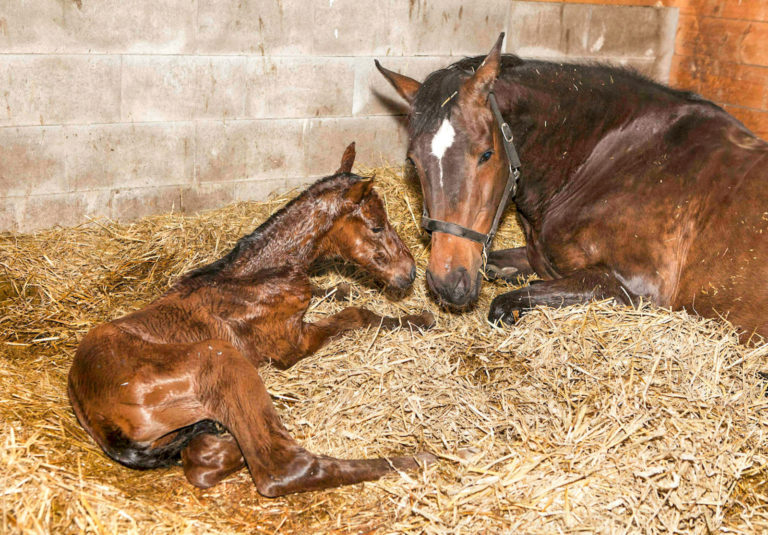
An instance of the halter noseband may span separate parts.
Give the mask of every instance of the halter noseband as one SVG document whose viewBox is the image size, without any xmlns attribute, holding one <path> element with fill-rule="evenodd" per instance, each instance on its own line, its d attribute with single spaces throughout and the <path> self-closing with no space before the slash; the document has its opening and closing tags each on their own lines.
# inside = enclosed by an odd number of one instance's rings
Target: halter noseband
<svg viewBox="0 0 768 535">
<path fill-rule="evenodd" d="M 463 226 L 454 223 L 433 219 L 429 217 L 426 206 L 426 200 L 424 203 L 421 226 L 430 234 L 435 231 L 449 234 L 483 244 L 483 257 L 486 258 L 487 252 L 496 233 L 504 210 L 509 199 L 516 194 L 521 165 L 520 160 L 513 142 L 513 136 L 508 123 L 504 121 L 498 106 L 494 93 L 492 91 L 489 95 L 489 100 L 493 114 L 502 134 L 503 143 L 509 166 L 509 174 L 502 197 L 496 211 L 490 231 L 486 234 L 481 233 Z"/>
</svg>

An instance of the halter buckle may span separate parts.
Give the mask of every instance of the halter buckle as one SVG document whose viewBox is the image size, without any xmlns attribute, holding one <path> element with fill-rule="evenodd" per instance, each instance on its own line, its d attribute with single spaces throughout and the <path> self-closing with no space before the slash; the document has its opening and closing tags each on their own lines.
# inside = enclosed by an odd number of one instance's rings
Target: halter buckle
<svg viewBox="0 0 768 535">
<path fill-rule="evenodd" d="M 500 128 L 505 141 L 509 143 L 513 142 L 513 135 L 510 126 L 505 122 L 503 123 L 502 123 Z"/>
</svg>

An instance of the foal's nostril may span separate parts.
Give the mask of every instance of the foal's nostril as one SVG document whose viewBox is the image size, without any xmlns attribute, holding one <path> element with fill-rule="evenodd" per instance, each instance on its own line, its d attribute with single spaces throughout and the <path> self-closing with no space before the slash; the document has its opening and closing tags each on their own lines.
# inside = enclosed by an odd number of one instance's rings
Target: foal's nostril
<svg viewBox="0 0 768 535">
<path fill-rule="evenodd" d="M 402 290 L 405 290 L 410 287 L 412 281 L 407 278 L 408 277 L 401 276 L 397 276 L 394 281 L 394 286 Z"/>
<path fill-rule="evenodd" d="M 410 281 L 411 283 L 415 280 L 417 273 L 416 268 L 417 267 L 413 266 L 410 272 Z"/>
</svg>

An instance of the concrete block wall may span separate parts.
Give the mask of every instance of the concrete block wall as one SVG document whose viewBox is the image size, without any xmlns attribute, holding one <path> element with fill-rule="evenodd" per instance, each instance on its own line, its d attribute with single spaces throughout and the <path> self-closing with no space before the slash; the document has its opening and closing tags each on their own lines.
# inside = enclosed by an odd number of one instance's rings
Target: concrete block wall
<svg viewBox="0 0 768 535">
<path fill-rule="evenodd" d="M 404 109 L 396 94 L 374 69 L 373 58 L 380 58 L 387 67 L 418 78 L 463 56 L 486 53 L 501 30 L 509 34 L 505 50 L 531 57 L 591 58 L 629 64 L 664 81 L 668 77 L 677 13 L 674 9 L 551 4 L 497 0 L 470 2 L 455 0 L 0 0 L 0 231 L 28 231 L 53 225 L 74 226 L 96 216 L 126 220 L 158 212 L 201 210 L 237 200 L 257 199 L 334 171 L 344 147 L 354 139 L 358 144 L 358 163 L 401 162 L 405 150 Z"/>
</svg>

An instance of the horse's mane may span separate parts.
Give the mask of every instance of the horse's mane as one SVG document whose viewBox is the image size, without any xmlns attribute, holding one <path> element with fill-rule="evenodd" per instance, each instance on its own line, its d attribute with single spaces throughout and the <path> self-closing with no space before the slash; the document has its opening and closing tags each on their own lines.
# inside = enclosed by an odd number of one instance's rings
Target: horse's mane
<svg viewBox="0 0 768 535">
<path fill-rule="evenodd" d="M 501 56 L 501 68 L 500 79 L 522 81 L 529 80 L 532 76 L 553 78 L 557 72 L 572 72 L 582 74 L 580 81 L 590 80 L 597 86 L 604 88 L 609 79 L 612 86 L 616 81 L 626 88 L 636 88 L 652 98 L 679 100 L 681 102 L 692 102 L 705 103 L 717 108 L 717 106 L 692 92 L 677 90 L 654 81 L 630 67 L 609 65 L 595 62 L 579 63 L 569 63 L 535 60 L 527 60 L 511 54 L 506 54 Z M 409 124 L 411 137 L 436 129 L 443 119 L 449 116 L 457 101 L 456 97 L 463 81 L 471 77 L 486 56 L 465 57 L 445 68 L 435 71 L 428 76 L 417 93 L 411 111 Z M 606 91 L 602 88 L 601 92 L 605 95 Z M 621 95 L 622 100 L 627 95 Z"/>
</svg>

